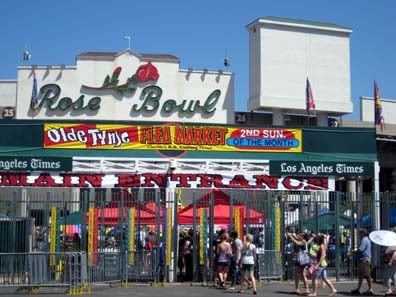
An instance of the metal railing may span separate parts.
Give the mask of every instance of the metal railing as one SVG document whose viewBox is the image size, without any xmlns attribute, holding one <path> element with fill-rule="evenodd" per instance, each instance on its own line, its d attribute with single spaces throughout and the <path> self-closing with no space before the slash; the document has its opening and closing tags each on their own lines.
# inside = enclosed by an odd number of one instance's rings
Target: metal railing
<svg viewBox="0 0 396 297">
<path fill-rule="evenodd" d="M 81 273 L 82 269 L 81 264 L 81 253 L 41 253 L 0 253 L 0 287 L 36 288 L 37 287 L 67 287 L 70 293 L 76 293 L 81 290 L 84 283 Z"/>
<path fill-rule="evenodd" d="M 179 193 L 169 192 L 165 189 L 121 189 L 11 188 L 0 188 L 0 286 L 64 286 L 76 291 L 91 283 L 123 281 L 142 282 L 159 282 L 163 280 L 186 280 L 211 282 L 214 278 L 214 250 L 212 244 L 219 229 L 238 230 L 239 235 L 254 234 L 254 243 L 258 248 L 258 270 L 260 278 L 286 277 L 291 276 L 292 268 L 291 256 L 288 252 L 288 245 L 283 236 L 286 232 L 309 232 L 326 234 L 328 241 L 329 276 L 339 279 L 356 277 L 356 261 L 349 253 L 359 244 L 358 229 L 365 228 L 371 231 L 377 228 L 388 229 L 396 225 L 396 193 L 360 193 L 246 190 L 227 189 L 214 191 L 203 189 L 182 189 Z M 190 258 L 182 260 L 183 234 L 189 236 L 193 246 Z M 374 248 L 373 266 L 381 267 L 378 250 Z M 144 245 L 150 239 L 154 246 L 150 249 Z"/>
<path fill-rule="evenodd" d="M 283 277 L 283 261 L 282 256 L 280 251 L 272 250 L 263 250 L 257 249 L 257 275 L 258 279 L 263 280 L 277 279 L 281 280 Z"/>
</svg>

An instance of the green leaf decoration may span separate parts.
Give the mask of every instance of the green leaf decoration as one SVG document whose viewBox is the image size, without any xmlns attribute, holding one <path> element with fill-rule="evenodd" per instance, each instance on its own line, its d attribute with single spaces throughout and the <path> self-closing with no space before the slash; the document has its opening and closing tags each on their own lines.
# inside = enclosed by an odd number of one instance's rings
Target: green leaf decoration
<svg viewBox="0 0 396 297">
<path fill-rule="evenodd" d="M 137 83 L 137 81 L 136 74 L 132 75 L 128 80 L 128 81 L 133 83 Z"/>
<path fill-rule="evenodd" d="M 126 91 L 128 93 L 134 93 L 136 90 L 136 88 L 130 87 L 128 87 Z"/>
<path fill-rule="evenodd" d="M 117 85 L 119 81 L 117 78 L 112 77 L 110 81 L 110 84 L 113 85 Z"/>
<path fill-rule="evenodd" d="M 119 67 L 115 68 L 113 72 L 110 80 L 110 84 L 113 85 L 117 85 L 119 81 L 118 79 L 120 74 L 122 70 L 122 67 L 118 66 Z"/>
<path fill-rule="evenodd" d="M 111 81 L 119 80 L 118 79 L 120 74 L 122 70 L 122 68 L 121 67 L 117 67 L 113 72 L 112 74 Z"/>
<path fill-rule="evenodd" d="M 108 86 L 110 82 L 110 77 L 108 74 L 105 78 L 104 83 L 103 81 L 102 87 Z"/>
</svg>

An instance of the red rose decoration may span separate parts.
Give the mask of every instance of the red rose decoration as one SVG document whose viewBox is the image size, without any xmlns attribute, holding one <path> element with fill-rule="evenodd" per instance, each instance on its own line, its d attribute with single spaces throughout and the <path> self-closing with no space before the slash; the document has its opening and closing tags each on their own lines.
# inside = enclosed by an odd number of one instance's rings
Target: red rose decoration
<svg viewBox="0 0 396 297">
<path fill-rule="evenodd" d="M 148 63 L 140 66 L 139 67 L 136 72 L 136 77 L 139 82 L 145 82 L 151 80 L 158 80 L 159 76 L 159 74 L 157 68 L 149 62 Z"/>
<path fill-rule="evenodd" d="M 114 76 L 118 77 L 122 70 L 122 68 L 123 67 L 119 66 L 113 71 L 113 76 Z"/>
</svg>

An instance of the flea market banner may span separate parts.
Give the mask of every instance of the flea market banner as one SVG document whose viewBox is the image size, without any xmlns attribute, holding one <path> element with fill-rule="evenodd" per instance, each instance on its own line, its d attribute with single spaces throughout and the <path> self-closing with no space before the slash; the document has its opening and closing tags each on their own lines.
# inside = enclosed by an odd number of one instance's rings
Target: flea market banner
<svg viewBox="0 0 396 297">
<path fill-rule="evenodd" d="M 302 152 L 302 134 L 301 129 L 259 128 L 241 128 L 221 126 L 191 126 L 171 124 L 161 125 L 130 125 L 88 124 L 44 124 L 44 148 L 76 149 L 119 149 L 142 150 L 174 150 L 197 151 L 229 151 L 270 152 Z"/>
<path fill-rule="evenodd" d="M 249 189 L 283 190 L 300 191 L 334 191 L 335 187 L 335 181 L 334 177 L 307 177 L 285 176 L 277 176 L 246 174 L 223 174 L 193 173 L 116 173 L 112 174 L 98 173 L 79 173 L 31 172 L 0 172 L 0 186 L 25 187 L 76 187 L 83 188 L 87 187 L 102 188 L 165 188 L 208 188 Z"/>
</svg>

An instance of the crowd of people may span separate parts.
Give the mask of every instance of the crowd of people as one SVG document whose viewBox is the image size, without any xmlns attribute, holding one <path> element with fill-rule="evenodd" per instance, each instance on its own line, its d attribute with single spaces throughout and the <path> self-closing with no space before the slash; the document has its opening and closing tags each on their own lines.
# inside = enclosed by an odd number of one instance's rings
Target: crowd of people
<svg viewBox="0 0 396 297">
<path fill-rule="evenodd" d="M 253 235 L 247 234 L 242 241 L 240 238 L 237 231 L 233 231 L 229 233 L 224 229 L 220 229 L 209 248 L 212 249 L 214 257 L 214 286 L 230 290 L 235 290 L 239 284 L 239 292 L 243 292 L 248 289 L 253 289 L 253 294 L 257 294 L 255 275 L 255 268 L 257 259 L 256 254 L 257 247 L 254 243 Z M 193 242 L 194 238 L 193 230 L 191 229 L 181 234 L 180 233 L 178 267 L 184 281 L 193 281 Z"/>
<path fill-rule="evenodd" d="M 297 234 L 288 232 L 285 236 L 292 247 L 293 266 L 293 274 L 296 294 L 301 294 L 299 284 L 302 279 L 305 290 L 304 294 L 314 297 L 317 296 L 317 280 L 320 279 L 322 283 L 330 289 L 330 296 L 336 295 L 337 291 L 332 282 L 328 279 L 327 274 L 328 258 L 327 260 L 328 242 L 327 237 L 323 234 L 315 234 L 303 233 Z M 358 295 L 373 296 L 371 272 L 371 242 L 368 237 L 368 231 L 362 228 L 359 232 L 360 242 L 357 250 L 351 250 L 351 253 L 357 255 L 357 265 L 358 287 L 352 290 L 350 294 Z M 384 278 L 387 289 L 386 296 L 391 295 L 393 292 L 391 287 L 392 283 L 395 284 L 396 268 L 396 250 L 392 248 L 387 248 L 384 252 L 384 257 L 386 260 Z M 365 278 L 367 282 L 368 290 L 364 292 L 360 292 Z M 308 278 L 312 278 L 312 291 L 309 290 Z"/>
</svg>

